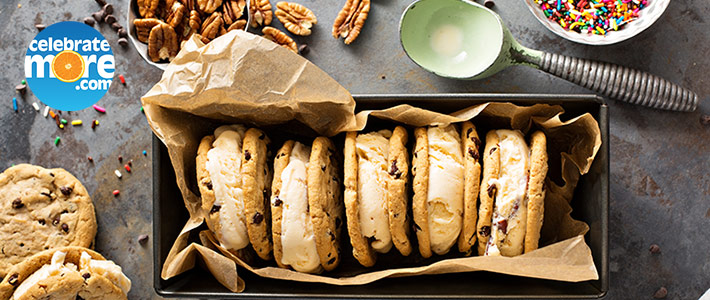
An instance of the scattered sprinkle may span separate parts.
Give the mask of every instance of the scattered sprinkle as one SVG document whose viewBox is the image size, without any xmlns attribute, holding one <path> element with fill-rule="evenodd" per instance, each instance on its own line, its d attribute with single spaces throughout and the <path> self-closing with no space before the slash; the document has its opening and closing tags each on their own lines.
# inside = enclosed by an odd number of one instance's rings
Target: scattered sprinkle
<svg viewBox="0 0 710 300">
<path fill-rule="evenodd" d="M 132 167 L 132 160 L 129 160 L 128 162 L 128 166 L 131 167 Z"/>
<path fill-rule="evenodd" d="M 145 234 L 143 234 L 138 237 L 138 241 L 140 245 L 144 245 L 148 242 L 149 238 L 149 236 Z"/>
<path fill-rule="evenodd" d="M 18 111 L 18 107 L 16 97 L 13 97 L 12 102 L 13 100 L 13 109 L 16 113 Z"/>
<path fill-rule="evenodd" d="M 122 84 L 125 85 L 126 85 L 126 82 L 124 76 L 121 74 L 119 74 L 119 78 Z"/>
<path fill-rule="evenodd" d="M 55 146 L 57 146 L 59 143 L 61 139 L 59 136 L 57 136 L 54 141 Z"/>
<path fill-rule="evenodd" d="M 32 105 L 35 110 L 38 111 L 40 110 L 39 105 L 35 102 L 34 101 Z"/>
<path fill-rule="evenodd" d="M 91 106 L 97 111 L 101 113 L 106 113 L 106 112 L 105 108 L 102 107 L 94 104 L 94 105 Z"/>
<path fill-rule="evenodd" d="M 44 112 L 43 113 L 43 117 L 45 117 L 46 118 L 48 114 L 49 110 L 49 106 L 45 106 Z"/>
<path fill-rule="evenodd" d="M 534 0 L 541 8 L 546 17 L 553 22 L 557 23 L 566 30 L 586 34 L 605 35 L 611 31 L 617 31 L 623 29 L 624 25 L 635 20 L 639 17 L 639 11 L 647 6 L 650 0 Z"/>
<path fill-rule="evenodd" d="M 123 161 L 123 158 L 120 154 L 118 157 L 118 161 L 121 162 Z"/>
<path fill-rule="evenodd" d="M 91 128 L 94 129 L 95 129 L 95 127 L 99 125 L 99 122 L 97 120 L 93 120 L 91 124 Z"/>
<path fill-rule="evenodd" d="M 65 125 L 64 127 L 64 124 L 60 124 L 59 127 L 60 129 L 64 129 Z"/>
<path fill-rule="evenodd" d="M 24 79 L 22 79 L 21 82 L 22 85 L 26 85 L 26 80 Z"/>
<path fill-rule="evenodd" d="M 141 113 L 144 113 L 144 109 L 142 105 L 140 109 Z"/>
<path fill-rule="evenodd" d="M 62 118 L 60 121 L 62 125 L 63 124 L 65 125 L 69 122 L 67 120 Z"/>
<path fill-rule="evenodd" d="M 120 180 L 122 177 L 122 175 L 120 171 L 116 169 L 114 172 L 114 173 Z"/>
<path fill-rule="evenodd" d="M 144 156 L 147 156 L 147 151 L 145 150 L 143 150 L 142 153 Z"/>
<path fill-rule="evenodd" d="M 49 113 L 50 117 L 54 119 L 55 119 L 56 115 L 53 111 L 50 110 Z"/>
<path fill-rule="evenodd" d="M 79 126 L 83 124 L 82 120 L 74 120 L 70 123 L 74 126 Z"/>
<path fill-rule="evenodd" d="M 125 165 L 124 166 L 125 170 L 130 173 L 131 171 L 131 167 L 127 164 Z"/>
<path fill-rule="evenodd" d="M 120 192 L 119 190 L 115 190 L 112 192 L 113 196 L 117 197 L 120 193 Z"/>
<path fill-rule="evenodd" d="M 89 162 L 93 163 L 93 157 L 89 156 L 87 158 Z"/>
</svg>

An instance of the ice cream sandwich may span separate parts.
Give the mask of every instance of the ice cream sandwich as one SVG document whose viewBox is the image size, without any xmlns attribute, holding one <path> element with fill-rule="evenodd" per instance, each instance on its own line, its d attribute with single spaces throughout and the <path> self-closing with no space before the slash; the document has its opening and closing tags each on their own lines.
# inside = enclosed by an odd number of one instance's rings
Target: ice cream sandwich
<svg viewBox="0 0 710 300">
<path fill-rule="evenodd" d="M 409 160 L 406 145 L 408 136 L 406 130 L 398 125 L 393 131 L 385 130 L 360 134 L 356 132 L 348 132 L 345 139 L 344 156 L 344 176 L 345 192 L 344 198 L 348 231 L 353 250 L 354 257 L 365 267 L 373 266 L 376 260 L 376 253 L 388 253 L 393 245 L 403 255 L 410 255 L 412 248 L 408 235 L 407 207 L 408 203 L 406 189 L 408 181 Z"/>
<path fill-rule="evenodd" d="M 261 130 L 253 128 L 247 129 L 241 125 L 225 125 L 216 129 L 213 135 L 206 136 L 202 139 L 198 149 L 196 161 L 196 170 L 203 210 L 207 224 L 221 246 L 243 258 L 248 256 L 247 246 L 251 245 L 258 256 L 265 260 L 271 259 L 272 244 L 270 238 L 270 217 L 268 206 L 271 178 L 271 174 L 267 160 L 269 139 Z"/>
<path fill-rule="evenodd" d="M 419 244 L 419 249 L 421 256 L 426 258 L 431 256 L 433 252 L 439 255 L 446 254 L 457 241 L 462 230 L 464 206 L 465 171 L 461 137 L 458 132 L 455 125 L 421 127 L 415 129 L 415 146 L 412 163 L 413 183 L 414 194 L 412 207 L 414 222 L 414 226 Z M 471 197 L 465 198 L 470 201 Z"/>
<path fill-rule="evenodd" d="M 540 131 L 534 132 L 531 136 L 529 147 L 521 131 L 501 129 L 488 132 L 484 152 L 483 177 L 481 183 L 479 217 L 477 226 L 479 255 L 496 256 L 515 256 L 537 249 L 544 212 L 544 183 L 547 171 L 546 136 Z"/>
<path fill-rule="evenodd" d="M 314 273 L 333 270 L 340 262 L 340 250 L 339 246 L 343 207 L 341 198 L 339 170 L 339 165 L 334 145 L 328 138 L 319 137 L 314 140 L 312 147 L 290 140 L 284 143 L 278 152 L 274 161 L 274 175 L 271 194 L 272 234 L 274 245 L 274 256 L 277 264 L 283 268 L 291 268 L 300 272 Z"/>
</svg>

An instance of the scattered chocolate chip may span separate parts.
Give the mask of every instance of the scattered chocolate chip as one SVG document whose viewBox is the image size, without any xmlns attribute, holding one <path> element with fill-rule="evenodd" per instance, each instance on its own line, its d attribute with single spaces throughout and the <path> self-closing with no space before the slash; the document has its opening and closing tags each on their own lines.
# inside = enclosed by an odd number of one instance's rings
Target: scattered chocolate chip
<svg viewBox="0 0 710 300">
<path fill-rule="evenodd" d="M 342 219 L 341 221 L 340 217 L 336 217 L 335 222 L 335 226 L 336 230 L 339 229 L 342 223 Z"/>
<path fill-rule="evenodd" d="M 274 200 L 274 204 L 273 205 L 278 207 L 279 206 L 283 203 L 281 199 L 280 199 L 277 195 Z"/>
<path fill-rule="evenodd" d="M 45 224 L 46 226 L 46 221 L 43 219 L 42 219 L 38 220 L 38 222 L 39 224 L 44 226 Z"/>
<path fill-rule="evenodd" d="M 326 169 L 326 165 L 322 165 L 321 167 L 322 171 L 325 171 Z"/>
<path fill-rule="evenodd" d="M 13 199 L 12 206 L 15 209 L 19 209 L 23 207 L 24 207 L 24 205 L 21 200 L 22 199 L 18 198 L 14 200 Z"/>
<path fill-rule="evenodd" d="M 244 157 L 246 161 L 249 161 L 251 159 L 251 155 L 249 151 L 250 150 L 245 150 L 244 153 Z"/>
<path fill-rule="evenodd" d="M 59 224 L 60 220 L 60 216 L 58 216 L 52 221 L 52 225 L 56 226 L 57 225 Z"/>
<path fill-rule="evenodd" d="M 73 189 L 72 187 L 67 186 L 63 186 L 59 188 L 61 189 L 60 190 L 63 195 L 68 196 L 72 193 Z"/>
<path fill-rule="evenodd" d="M 503 219 L 504 220 L 500 220 L 497 224 L 500 230 L 505 234 L 507 234 L 507 224 L 508 226 L 507 220 Z"/>
<path fill-rule="evenodd" d="M 102 10 L 106 12 L 107 14 L 111 14 L 115 11 L 114 10 L 113 6 L 114 5 L 106 3 L 108 4 L 103 5 Z"/>
<path fill-rule="evenodd" d="M 121 162 L 123 161 L 123 158 L 120 154 L 118 157 L 118 161 Z"/>
<path fill-rule="evenodd" d="M 700 118 L 700 123 L 703 125 L 710 125 L 710 115 L 701 115 Z"/>
<path fill-rule="evenodd" d="M 144 245 L 148 242 L 149 238 L 150 237 L 146 234 L 142 234 L 138 236 L 138 241 L 140 245 Z"/>
<path fill-rule="evenodd" d="M 479 230 L 479 234 L 484 237 L 486 237 L 490 236 L 491 231 L 491 227 L 489 226 L 484 226 Z"/>
<path fill-rule="evenodd" d="M 336 259 L 334 256 L 332 259 L 331 257 L 330 261 L 329 259 L 327 263 L 329 265 L 334 263 Z"/>
<path fill-rule="evenodd" d="M 123 29 L 123 26 L 118 22 L 116 22 L 111 24 L 112 29 L 114 29 L 114 31 L 118 32 L 118 30 Z"/>
<path fill-rule="evenodd" d="M 104 0 L 95 0 L 97 4 L 101 6 L 102 7 L 106 5 L 106 1 Z"/>
<path fill-rule="evenodd" d="M 8 279 L 8 283 L 13 286 L 16 286 L 18 284 L 18 280 L 19 274 L 12 274 Z"/>
<path fill-rule="evenodd" d="M 478 160 L 479 158 L 479 154 L 477 150 L 476 152 L 473 148 L 469 147 L 468 152 L 471 157 L 475 160 Z"/>
<path fill-rule="evenodd" d="M 134 166 L 132 164 L 132 160 L 129 160 L 127 164 L 128 164 L 129 168 L 130 167 Z"/>
<path fill-rule="evenodd" d="M 26 84 L 20 84 L 16 86 L 16 91 L 21 94 L 24 94 L 26 92 L 27 86 Z"/>
<path fill-rule="evenodd" d="M 95 20 L 91 17 L 85 17 L 83 20 L 83 21 L 86 25 L 93 26 L 95 25 Z"/>
<path fill-rule="evenodd" d="M 125 28 L 120 28 L 117 32 L 119 37 L 123 38 L 127 38 L 127 32 Z"/>
<path fill-rule="evenodd" d="M 98 22 L 102 22 L 104 17 L 104 13 L 103 11 L 100 11 L 92 13 L 92 17 Z"/>
<path fill-rule="evenodd" d="M 493 185 L 489 185 L 487 189 L 488 196 L 492 198 L 495 194 L 496 190 L 496 187 Z"/>
<path fill-rule="evenodd" d="M 112 24 L 116 22 L 117 22 L 117 20 L 115 16 L 111 14 L 107 14 L 104 19 L 104 23 L 105 22 L 108 24 Z"/>
<path fill-rule="evenodd" d="M 219 211 L 221 207 L 222 206 L 214 205 L 213 206 L 210 212 L 211 213 L 215 213 Z"/>
<path fill-rule="evenodd" d="M 85 279 L 89 279 L 91 276 L 91 274 L 89 273 L 85 273 L 81 276 Z"/>
<path fill-rule="evenodd" d="M 495 5 L 494 1 L 492 0 L 485 0 L 484 2 L 484 6 L 490 9 L 491 8 Z"/>
<path fill-rule="evenodd" d="M 38 31 L 40 31 L 44 30 L 47 26 L 44 24 L 36 24 L 35 27 Z"/>
<path fill-rule="evenodd" d="M 666 297 L 668 293 L 667 289 L 665 287 L 661 287 L 654 293 L 653 297 L 657 299 L 661 299 L 666 298 Z"/>
<path fill-rule="evenodd" d="M 126 47 L 128 46 L 128 42 L 126 38 L 121 37 L 121 38 L 118 39 L 117 42 L 121 47 Z"/>
<path fill-rule="evenodd" d="M 65 223 L 64 222 L 61 226 L 61 228 L 64 232 L 68 232 L 69 230 L 69 228 L 67 224 Z"/>
<path fill-rule="evenodd" d="M 491 154 L 498 148 L 496 147 L 492 147 L 489 153 L 490 154 Z"/>
<path fill-rule="evenodd" d="M 385 75 L 381 75 L 381 79 L 385 80 L 386 78 L 386 76 Z"/>
<path fill-rule="evenodd" d="M 302 43 L 304 44 L 299 45 L 298 50 L 298 52 L 302 55 L 307 55 L 309 53 L 310 49 L 306 43 Z"/>
<path fill-rule="evenodd" d="M 660 247 L 656 244 L 652 244 L 649 248 L 650 253 L 652 254 L 656 254 L 661 252 L 661 251 Z"/>
<path fill-rule="evenodd" d="M 253 215 L 253 220 L 251 221 L 255 224 L 259 224 L 264 220 L 264 216 L 261 213 L 257 212 Z"/>
<path fill-rule="evenodd" d="M 214 189 L 213 188 L 212 182 L 210 181 L 209 181 L 205 183 L 205 186 L 210 190 Z"/>
</svg>

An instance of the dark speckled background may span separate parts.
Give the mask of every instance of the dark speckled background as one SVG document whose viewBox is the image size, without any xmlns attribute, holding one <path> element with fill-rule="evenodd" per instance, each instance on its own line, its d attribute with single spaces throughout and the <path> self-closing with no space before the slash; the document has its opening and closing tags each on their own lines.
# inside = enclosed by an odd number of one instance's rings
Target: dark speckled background
<svg viewBox="0 0 710 300">
<path fill-rule="evenodd" d="M 613 46 L 594 47 L 576 44 L 557 37 L 541 27 L 520 0 L 498 0 L 495 9 L 500 13 L 515 37 L 525 46 L 580 57 L 609 61 L 656 74 L 693 90 L 701 97 L 698 111 L 693 113 L 670 113 L 610 102 L 611 153 L 610 262 L 611 284 L 607 299 L 649 299 L 660 285 L 668 288 L 668 299 L 698 299 L 710 286 L 710 128 L 699 123 L 700 114 L 710 114 L 708 73 L 710 69 L 710 2 L 705 0 L 674 0 L 656 24 L 633 39 Z M 151 244 L 138 246 L 137 235 L 151 233 L 152 206 L 151 161 L 140 152 L 150 150 L 151 134 L 140 108 L 139 98 L 161 77 L 161 71 L 145 63 L 132 47 L 122 48 L 116 44 L 116 35 L 106 24 L 98 27 L 110 42 L 116 55 L 117 73 L 124 75 L 129 83 L 125 86 L 115 83 L 99 104 L 107 108 L 108 114 L 100 115 L 92 109 L 62 114 L 66 119 L 99 120 L 100 124 L 94 132 L 88 126 L 60 129 L 32 109 L 31 103 L 37 101 L 30 93 L 18 100 L 20 112 L 11 111 L 14 87 L 23 77 L 23 56 L 28 43 L 36 33 L 35 23 L 52 23 L 68 20 L 79 21 L 100 8 L 92 1 L 30 1 L 0 1 L 0 147 L 0 169 L 24 162 L 67 169 L 84 182 L 96 204 L 99 224 L 96 248 L 109 258 L 118 262 L 134 282 L 129 299 L 153 299 Z M 398 43 L 397 22 L 409 0 L 375 0 L 363 33 L 354 44 L 347 47 L 330 37 L 330 27 L 342 1 L 299 0 L 314 10 L 320 21 L 311 37 L 297 39 L 311 47 L 308 57 L 353 93 L 511 92 L 516 93 L 585 93 L 589 91 L 535 70 L 521 67 L 511 68 L 482 81 L 470 82 L 439 78 L 420 69 L 407 58 Z M 121 167 L 117 155 L 133 160 L 133 172 L 118 180 L 112 171 Z M 124 24 L 127 0 L 113 1 L 118 19 Z M 653 242 L 661 246 L 661 254 L 651 255 L 647 249 Z M 116 199 L 110 194 L 113 189 L 121 189 L 121 195 Z M 57 148 L 53 144 L 55 136 L 63 138 Z M 88 163 L 87 155 L 94 158 L 94 164 Z"/>
</svg>

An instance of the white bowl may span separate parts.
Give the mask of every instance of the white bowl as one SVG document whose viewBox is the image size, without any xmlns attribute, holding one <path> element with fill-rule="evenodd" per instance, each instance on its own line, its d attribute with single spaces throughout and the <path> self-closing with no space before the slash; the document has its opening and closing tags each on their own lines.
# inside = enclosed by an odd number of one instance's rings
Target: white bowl
<svg viewBox="0 0 710 300">
<path fill-rule="evenodd" d="M 593 45 L 608 45 L 618 43 L 626 40 L 640 33 L 645 30 L 658 20 L 669 4 L 671 0 L 648 0 L 648 5 L 639 11 L 639 17 L 632 22 L 626 24 L 623 28 L 618 31 L 610 31 L 603 35 L 599 35 L 569 31 L 563 28 L 557 23 L 550 20 L 545 16 L 541 7 L 532 0 L 523 0 L 529 9 L 538 20 L 548 29 L 557 35 L 571 41 L 584 44 Z"/>
</svg>

